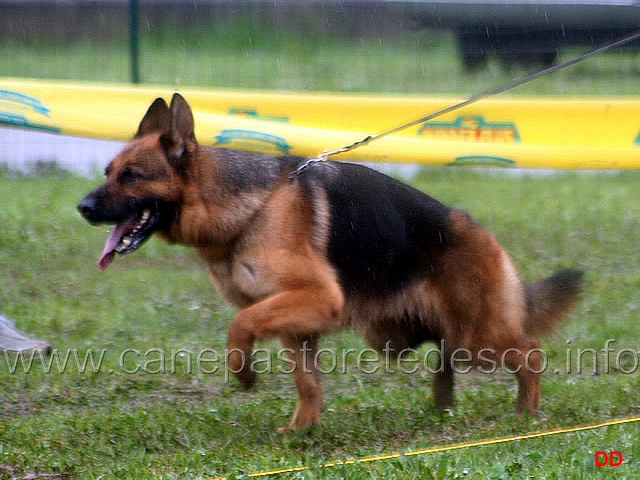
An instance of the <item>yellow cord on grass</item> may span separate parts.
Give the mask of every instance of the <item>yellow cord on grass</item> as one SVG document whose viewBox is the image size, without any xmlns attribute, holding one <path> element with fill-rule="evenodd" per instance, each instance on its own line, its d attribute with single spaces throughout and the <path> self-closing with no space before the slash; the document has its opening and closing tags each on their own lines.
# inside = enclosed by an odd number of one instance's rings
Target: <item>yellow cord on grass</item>
<svg viewBox="0 0 640 480">
<path fill-rule="evenodd" d="M 640 416 L 621 419 L 574 427 L 565 427 L 551 430 L 518 435 L 449 445 L 439 446 L 416 450 L 403 453 L 393 453 L 377 455 L 347 460 L 330 462 L 319 465 L 319 468 L 330 468 L 332 467 L 387 460 L 405 457 L 450 451 L 481 446 L 491 445 L 529 439 L 538 438 L 561 434 L 572 433 L 596 429 L 611 426 L 632 423 L 640 421 Z M 310 466 L 297 466 L 249 473 L 247 476 L 251 478 L 255 478 L 307 470 L 311 468 Z M 226 477 L 217 477 L 210 480 L 226 480 Z"/>
</svg>

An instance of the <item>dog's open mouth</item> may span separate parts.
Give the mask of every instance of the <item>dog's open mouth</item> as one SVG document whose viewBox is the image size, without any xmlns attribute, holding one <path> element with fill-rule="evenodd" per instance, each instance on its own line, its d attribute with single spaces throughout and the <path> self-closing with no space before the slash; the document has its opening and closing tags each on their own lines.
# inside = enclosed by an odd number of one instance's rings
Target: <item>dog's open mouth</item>
<svg viewBox="0 0 640 480">
<path fill-rule="evenodd" d="M 112 262 L 116 253 L 123 254 L 128 254 L 139 248 L 151 235 L 160 218 L 160 211 L 146 209 L 141 213 L 134 216 L 123 222 L 116 225 L 106 242 L 104 249 L 98 261 L 98 267 L 102 270 L 106 269 Z"/>
</svg>

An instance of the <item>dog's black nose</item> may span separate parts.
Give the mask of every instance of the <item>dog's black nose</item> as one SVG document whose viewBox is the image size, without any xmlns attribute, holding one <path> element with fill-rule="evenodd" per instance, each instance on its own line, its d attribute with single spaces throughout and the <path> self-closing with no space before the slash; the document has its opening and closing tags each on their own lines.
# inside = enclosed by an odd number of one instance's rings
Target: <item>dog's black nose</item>
<svg viewBox="0 0 640 480">
<path fill-rule="evenodd" d="M 96 203 L 95 199 L 90 196 L 87 196 L 80 201 L 77 206 L 78 210 L 84 218 L 90 221 L 94 218 L 96 210 Z"/>
</svg>

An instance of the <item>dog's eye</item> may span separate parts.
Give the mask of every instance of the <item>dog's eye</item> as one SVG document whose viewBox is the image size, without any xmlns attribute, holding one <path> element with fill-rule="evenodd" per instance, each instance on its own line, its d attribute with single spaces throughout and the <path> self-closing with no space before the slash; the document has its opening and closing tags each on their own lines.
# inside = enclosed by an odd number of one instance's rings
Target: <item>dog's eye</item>
<svg viewBox="0 0 640 480">
<path fill-rule="evenodd" d="M 121 184 L 127 184 L 134 183 L 138 181 L 143 179 L 143 175 L 138 171 L 127 166 L 122 172 L 119 179 Z"/>
</svg>

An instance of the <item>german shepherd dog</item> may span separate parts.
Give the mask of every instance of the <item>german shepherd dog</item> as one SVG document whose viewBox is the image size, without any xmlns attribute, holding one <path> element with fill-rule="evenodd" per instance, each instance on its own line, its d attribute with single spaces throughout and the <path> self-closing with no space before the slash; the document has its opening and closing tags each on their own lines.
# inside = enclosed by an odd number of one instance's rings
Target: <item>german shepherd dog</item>
<svg viewBox="0 0 640 480">
<path fill-rule="evenodd" d="M 134 137 L 106 168 L 106 180 L 77 204 L 80 212 L 91 224 L 116 224 L 97 263 L 104 270 L 118 254 L 129 254 L 154 233 L 167 241 L 193 246 L 208 269 L 209 278 L 221 296 L 240 310 L 228 327 L 228 366 L 245 388 L 253 385 L 255 375 L 247 361 L 257 340 L 276 336 L 289 354 L 299 399 L 290 425 L 282 430 L 306 427 L 319 422 L 323 401 L 316 361 L 320 335 L 345 327 L 353 327 L 378 351 L 397 353 L 430 340 L 443 345 L 440 368 L 433 377 L 433 393 L 436 407 L 447 410 L 453 406 L 454 370 L 449 363 L 457 349 L 465 349 L 467 365 L 481 365 L 490 353 L 496 361 L 502 358 L 519 381 L 517 411 L 535 414 L 540 402 L 539 376 L 542 359 L 537 336 L 550 330 L 574 304 L 581 288 L 582 272 L 571 269 L 561 270 L 545 280 L 528 285 L 522 283 L 510 259 L 493 236 L 462 210 L 451 208 L 407 185 L 361 165 L 330 161 L 308 164 L 300 157 L 277 157 L 203 146 L 195 141 L 193 112 L 182 96 L 174 94 L 170 107 L 160 97 L 151 104 Z"/>
</svg>

